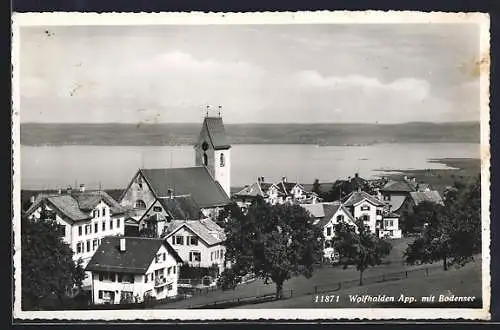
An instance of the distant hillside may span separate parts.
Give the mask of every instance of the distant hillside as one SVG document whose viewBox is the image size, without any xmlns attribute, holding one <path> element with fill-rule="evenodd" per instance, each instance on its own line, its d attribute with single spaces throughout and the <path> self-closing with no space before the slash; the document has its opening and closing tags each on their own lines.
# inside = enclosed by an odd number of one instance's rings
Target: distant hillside
<svg viewBox="0 0 500 330">
<path fill-rule="evenodd" d="M 403 124 L 247 124 L 226 124 L 226 130 L 230 143 L 235 144 L 307 144 L 330 145 L 366 145 L 380 143 L 415 143 L 438 142 L 463 143 L 479 143 L 480 125 L 474 122 L 440 124 L 416 122 Z M 200 125 L 195 123 L 183 124 L 154 124 L 150 125 L 118 124 L 48 124 L 26 123 L 21 125 L 21 144 L 34 146 L 39 145 L 125 145 L 130 146 L 155 145 L 189 145 L 194 143 L 199 133 Z"/>
</svg>

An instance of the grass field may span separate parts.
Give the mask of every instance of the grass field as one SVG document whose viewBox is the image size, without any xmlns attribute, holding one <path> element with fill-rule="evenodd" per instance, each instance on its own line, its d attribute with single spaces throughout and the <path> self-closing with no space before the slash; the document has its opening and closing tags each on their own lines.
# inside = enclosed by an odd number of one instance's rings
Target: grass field
<svg viewBox="0 0 500 330">
<path fill-rule="evenodd" d="M 482 303 L 481 260 L 479 259 L 460 269 L 452 268 L 447 271 L 436 271 L 428 276 L 417 278 L 412 278 L 396 281 L 373 284 L 329 293 L 323 295 L 330 295 L 339 296 L 339 302 L 325 303 L 315 303 L 316 295 L 309 295 L 254 305 L 243 306 L 240 308 L 362 308 L 387 307 L 455 307 L 480 308 Z M 356 303 L 350 301 L 350 295 L 368 295 L 372 296 L 383 295 L 390 297 L 395 297 L 396 301 L 402 294 L 407 297 L 415 297 L 416 301 L 412 304 L 394 303 L 386 304 L 373 302 L 371 303 Z M 438 300 L 440 295 L 448 296 L 453 295 L 458 296 L 475 296 L 473 303 L 439 303 Z M 434 303 L 426 302 L 422 302 L 421 297 L 436 296 Z"/>
</svg>

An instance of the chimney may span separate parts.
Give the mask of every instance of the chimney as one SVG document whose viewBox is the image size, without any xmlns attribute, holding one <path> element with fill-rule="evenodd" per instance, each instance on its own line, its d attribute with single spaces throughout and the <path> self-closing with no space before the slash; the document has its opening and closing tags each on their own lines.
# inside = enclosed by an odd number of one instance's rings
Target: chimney
<svg viewBox="0 0 500 330">
<path fill-rule="evenodd" d="M 172 199 L 174 197 L 174 193 L 172 189 L 168 189 L 168 197 Z"/>
<path fill-rule="evenodd" d="M 85 185 L 84 184 L 80 184 L 80 187 L 79 191 L 81 192 L 85 192 Z"/>
<path fill-rule="evenodd" d="M 287 180 L 287 179 L 284 175 L 282 178 L 282 182 L 285 182 L 286 184 Z"/>
<path fill-rule="evenodd" d="M 60 188 L 57 190 L 57 194 L 60 195 L 62 194 L 62 190 Z"/>
<path fill-rule="evenodd" d="M 357 177 L 358 179 L 359 175 L 356 171 L 355 176 L 356 179 Z"/>
<path fill-rule="evenodd" d="M 262 183 L 261 182 L 262 177 L 258 177 L 258 183 Z"/>
<path fill-rule="evenodd" d="M 71 194 L 72 192 L 72 187 L 70 186 L 68 186 L 66 190 L 67 194 Z"/>
<path fill-rule="evenodd" d="M 126 240 L 123 236 L 121 239 L 120 237 L 120 250 L 121 252 L 125 252 L 126 250 Z"/>
<path fill-rule="evenodd" d="M 261 178 L 261 182 L 265 182 L 265 180 L 263 176 Z"/>
</svg>

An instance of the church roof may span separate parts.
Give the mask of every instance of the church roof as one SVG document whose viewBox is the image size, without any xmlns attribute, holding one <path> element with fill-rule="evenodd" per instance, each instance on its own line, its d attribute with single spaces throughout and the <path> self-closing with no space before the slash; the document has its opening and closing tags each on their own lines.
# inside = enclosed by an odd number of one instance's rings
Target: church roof
<svg viewBox="0 0 500 330">
<path fill-rule="evenodd" d="M 190 195 L 196 204 L 202 208 L 219 206 L 223 206 L 230 203 L 229 198 L 219 183 L 215 180 L 206 167 L 202 166 L 196 166 L 196 167 L 176 168 L 142 169 L 139 170 L 149 185 L 152 191 L 158 199 L 169 196 L 169 190 L 173 191 L 174 196 L 183 195 Z"/>
<path fill-rule="evenodd" d="M 200 219 L 202 214 L 201 210 L 193 199 L 191 195 L 185 195 L 187 196 L 182 196 L 164 197 L 158 198 L 158 200 L 165 210 L 171 215 L 173 219 L 178 220 L 196 220 Z"/>
<path fill-rule="evenodd" d="M 203 122 L 202 131 L 206 130 L 209 139 L 212 146 L 215 150 L 222 149 L 227 149 L 231 147 L 227 139 L 223 122 L 221 117 L 206 117 Z"/>
</svg>

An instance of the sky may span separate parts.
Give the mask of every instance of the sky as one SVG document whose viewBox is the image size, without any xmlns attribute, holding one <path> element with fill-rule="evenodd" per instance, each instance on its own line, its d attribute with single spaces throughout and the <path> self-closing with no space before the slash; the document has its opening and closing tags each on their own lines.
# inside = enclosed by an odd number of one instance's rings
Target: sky
<svg viewBox="0 0 500 330">
<path fill-rule="evenodd" d="M 128 123 L 160 123 L 199 122 L 205 115 L 207 105 L 211 106 L 211 114 L 216 115 L 218 106 L 222 106 L 222 115 L 226 123 L 398 123 L 416 121 L 446 122 L 479 120 L 479 77 L 474 74 L 474 64 L 479 56 L 479 26 L 471 24 L 297 24 L 293 25 L 117 26 L 23 27 L 21 33 L 19 78 L 21 122 Z"/>
</svg>

